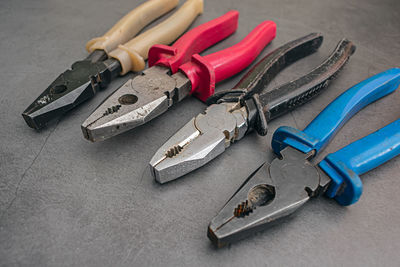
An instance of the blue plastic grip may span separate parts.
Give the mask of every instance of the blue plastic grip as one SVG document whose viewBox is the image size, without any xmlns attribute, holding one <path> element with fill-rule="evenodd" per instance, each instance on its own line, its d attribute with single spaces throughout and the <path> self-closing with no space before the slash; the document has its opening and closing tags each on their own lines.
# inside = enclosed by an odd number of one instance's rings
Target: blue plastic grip
<svg viewBox="0 0 400 267">
<path fill-rule="evenodd" d="M 373 76 L 366 80 L 365 80 L 349 89 L 333 101 L 304 129 L 304 134 L 312 136 L 316 139 L 319 140 L 314 149 L 318 151 L 324 148 L 335 135 L 340 128 L 353 116 L 360 110 L 371 103 L 393 92 L 400 84 L 400 69 L 394 68 Z"/>
<path fill-rule="evenodd" d="M 362 184 L 358 175 L 365 173 L 400 154 L 400 119 L 399 119 L 371 134 L 350 144 L 334 153 L 327 155 L 324 160 L 319 163 L 319 166 L 332 180 L 326 193 L 327 197 L 334 198 L 342 205 L 350 205 L 357 202 L 362 193 Z"/>
<path fill-rule="evenodd" d="M 275 132 L 272 141 L 272 147 L 276 154 L 280 154 L 280 151 L 287 146 L 291 146 L 305 153 L 315 150 L 316 154 L 325 147 L 343 125 L 354 115 L 360 110 L 369 104 L 393 92 L 400 84 L 400 68 L 393 68 L 369 78 L 352 87 L 339 96 L 332 102 L 302 131 L 289 127 L 280 127 Z"/>
</svg>

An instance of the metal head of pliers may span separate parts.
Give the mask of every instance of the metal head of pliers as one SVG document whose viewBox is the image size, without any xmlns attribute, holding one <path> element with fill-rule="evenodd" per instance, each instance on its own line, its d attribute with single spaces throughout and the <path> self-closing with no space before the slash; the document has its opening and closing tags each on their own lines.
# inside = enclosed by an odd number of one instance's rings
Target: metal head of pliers
<svg viewBox="0 0 400 267">
<path fill-rule="evenodd" d="M 93 142 L 103 140 L 129 130 L 145 123 L 165 112 L 173 103 L 180 100 L 190 93 L 190 83 L 183 74 L 179 72 L 170 76 L 170 69 L 162 66 L 154 66 L 144 71 L 140 75 L 128 81 L 120 88 L 108 97 L 84 122 L 81 127 L 85 138 Z"/>
<path fill-rule="evenodd" d="M 121 69 L 117 61 L 112 59 L 104 61 L 94 61 L 89 58 L 85 60 L 75 62 L 70 69 L 59 75 L 55 81 L 51 83 L 49 87 L 24 111 L 22 115 L 28 125 L 32 128 L 39 129 L 44 127 L 48 121 L 58 117 L 83 102 L 93 97 L 98 90 L 107 86 L 113 77 L 117 76 Z M 98 51 L 98 53 L 104 53 L 104 51 Z"/>
<path fill-rule="evenodd" d="M 268 92 L 262 92 L 267 84 L 276 76 L 278 72 L 295 61 L 316 51 L 322 43 L 322 34 L 313 33 L 284 45 L 268 55 L 253 67 L 242 79 L 234 89 L 217 93 L 209 98 L 209 102 L 214 103 L 209 106 L 204 113 L 198 115 L 172 136 L 165 144 L 161 146 L 150 161 L 150 167 L 153 175 L 158 182 L 163 183 L 173 180 L 190 172 L 202 166 L 224 152 L 227 147 L 244 137 L 247 133 L 254 129 L 262 135 L 266 134 L 267 122 L 286 113 L 307 102 L 319 93 L 322 89 L 326 87 L 347 61 L 354 50 L 354 45 L 346 39 L 342 40 L 328 59 L 312 71 L 296 80 L 282 85 Z"/>
<path fill-rule="evenodd" d="M 325 147 L 339 129 L 359 110 L 367 105 L 392 92 L 400 85 L 400 69 L 393 69 L 374 76 L 347 90 L 327 107 L 302 131 L 286 126 L 277 129 L 273 135 L 272 148 L 280 157 L 275 159 L 270 163 L 265 163 L 250 176 L 212 220 L 208 228 L 208 238 L 219 247 L 237 240 L 269 226 L 274 222 L 286 217 L 294 212 L 310 199 L 324 193 L 329 197 L 334 198 L 342 205 L 351 205 L 359 199 L 362 191 L 362 183 L 358 176 L 382 164 L 400 153 L 400 119 L 374 133 L 355 142 L 334 153 L 330 154 L 317 164 L 313 162 L 315 155 Z M 341 109 L 341 113 L 336 112 Z"/>
<path fill-rule="evenodd" d="M 210 222 L 208 229 L 208 236 L 215 245 L 220 247 L 249 235 L 271 225 L 274 222 L 291 214 L 299 208 L 321 189 L 327 180 L 326 177 L 322 176 L 313 165 L 309 164 L 307 159 L 311 156 L 295 150 L 289 150 L 287 151 L 282 151 L 282 160 L 273 160 L 271 164 L 266 163 L 252 175 L 248 179 L 238 190 L 237 192 Z"/>
<path fill-rule="evenodd" d="M 204 113 L 197 116 L 190 121 L 174 135 L 180 137 L 176 139 L 172 138 L 169 140 L 159 149 L 150 162 L 154 177 L 158 182 L 163 183 L 169 181 L 169 178 L 184 174 L 203 165 L 223 152 L 234 141 L 242 138 L 245 134 L 248 128 L 247 119 L 247 110 L 236 103 L 224 103 L 219 105 L 212 105 L 208 107 Z"/>
</svg>

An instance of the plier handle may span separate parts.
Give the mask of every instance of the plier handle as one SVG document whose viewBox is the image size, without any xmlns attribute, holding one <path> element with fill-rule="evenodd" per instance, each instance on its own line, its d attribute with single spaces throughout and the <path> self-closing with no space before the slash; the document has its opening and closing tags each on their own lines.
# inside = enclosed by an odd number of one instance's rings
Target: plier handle
<svg viewBox="0 0 400 267">
<path fill-rule="evenodd" d="M 127 42 L 136 35 L 147 25 L 159 17 L 160 17 L 170 11 L 178 5 L 179 0 L 148 0 L 132 10 L 123 17 L 111 28 L 102 36 L 93 38 L 86 43 L 86 49 L 90 54 L 97 50 L 102 51 L 107 54 L 117 48 L 118 46 Z"/>
<path fill-rule="evenodd" d="M 145 67 L 145 60 L 148 58 L 149 50 L 154 44 L 169 44 L 175 41 L 193 22 L 196 17 L 203 12 L 203 0 L 187 0 L 180 8 L 178 11 L 164 21 L 127 42 L 119 45 L 112 51 L 108 53 L 110 57 L 118 59 L 121 63 L 122 69 L 121 75 L 123 75 L 130 71 L 142 71 Z"/>
</svg>

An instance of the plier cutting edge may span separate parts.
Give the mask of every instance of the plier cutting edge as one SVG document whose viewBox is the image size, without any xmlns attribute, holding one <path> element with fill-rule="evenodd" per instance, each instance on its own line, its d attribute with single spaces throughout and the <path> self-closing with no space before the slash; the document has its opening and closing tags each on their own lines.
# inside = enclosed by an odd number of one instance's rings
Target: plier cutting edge
<svg viewBox="0 0 400 267">
<path fill-rule="evenodd" d="M 334 198 L 340 205 L 350 205 L 357 202 L 362 192 L 362 183 L 359 176 L 400 154 L 400 119 L 369 135 L 350 144 L 334 153 L 328 154 L 320 163 L 314 163 L 313 159 L 330 141 L 345 123 L 360 110 L 371 103 L 395 91 L 400 84 L 400 69 L 394 68 L 381 73 L 367 79 L 349 89 L 332 102 L 302 131 L 286 126 L 278 128 L 273 135 L 272 148 L 279 157 L 275 159 L 270 163 L 266 163 L 250 176 L 212 220 L 208 228 L 208 237 L 219 247 L 267 227 L 272 223 L 293 213 L 311 198 L 324 194 L 330 198 Z"/>
<path fill-rule="evenodd" d="M 233 89 L 217 93 L 207 100 L 211 104 L 204 112 L 196 116 L 170 138 L 165 144 L 161 146 L 150 161 L 151 173 L 159 183 L 164 183 L 176 179 L 204 165 L 221 154 L 233 143 L 241 139 L 254 128 L 261 135 L 267 134 L 267 122 L 288 112 L 309 101 L 326 87 L 346 63 L 355 50 L 355 46 L 349 41 L 345 39 L 340 41 L 333 53 L 320 65 L 307 74 L 293 81 L 286 83 L 267 92 L 264 90 L 269 82 L 283 69 L 296 61 L 317 51 L 323 40 L 323 35 L 316 33 L 312 33 L 284 45 L 269 54 L 256 64 L 239 82 Z"/>
<path fill-rule="evenodd" d="M 119 75 L 124 75 L 130 71 L 140 71 L 144 69 L 149 49 L 154 44 L 170 44 L 183 33 L 191 24 L 197 16 L 203 12 L 203 0 L 189 0 L 169 18 L 156 26 L 132 39 L 138 32 L 148 24 L 177 6 L 179 0 L 149 0 L 136 8 L 126 15 L 119 21 L 103 36 L 92 39 L 86 44 L 86 48 L 90 54 L 86 59 L 74 63 L 71 68 L 60 74 L 34 102 L 21 114 L 30 128 L 41 129 L 51 120 L 59 117 L 83 102 L 93 97 L 98 90 L 106 88 L 110 82 Z"/>
<path fill-rule="evenodd" d="M 214 93 L 215 84 L 239 72 L 250 64 L 269 42 L 273 40 L 276 34 L 276 24 L 271 21 L 265 21 L 258 25 L 250 34 L 237 44 L 221 51 L 202 57 L 198 53 L 234 33 L 237 27 L 239 12 L 231 11 L 220 17 L 199 26 L 185 34 L 170 47 L 163 45 L 154 45 L 149 52 L 149 64 L 150 68 L 145 70 L 143 74 L 132 79 L 115 92 L 96 109 L 82 125 L 83 136 L 93 142 L 106 139 L 132 129 L 149 121 L 165 112 L 173 105 L 192 94 L 204 101 Z"/>
</svg>

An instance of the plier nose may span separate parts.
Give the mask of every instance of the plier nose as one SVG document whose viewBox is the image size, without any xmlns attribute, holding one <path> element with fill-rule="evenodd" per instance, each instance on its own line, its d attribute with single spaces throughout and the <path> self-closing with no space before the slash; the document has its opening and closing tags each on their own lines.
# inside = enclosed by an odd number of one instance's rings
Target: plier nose
<svg viewBox="0 0 400 267">
<path fill-rule="evenodd" d="M 73 64 L 71 69 L 66 71 L 59 76 L 22 114 L 23 117 L 28 125 L 32 128 L 39 129 L 44 127 L 48 121 L 55 117 L 60 116 L 66 112 L 84 101 L 94 96 L 96 92 L 102 86 L 109 83 L 112 77 L 106 77 L 111 73 L 106 73 L 108 69 L 107 65 L 102 61 L 96 62 L 86 59 L 87 60 L 78 61 Z M 117 73 L 122 69 L 118 68 L 114 71 Z"/>
<path fill-rule="evenodd" d="M 298 151 L 289 151 L 281 156 L 284 158 L 280 160 L 274 160 L 271 164 L 265 163 L 254 173 L 245 182 L 212 220 L 209 225 L 207 232 L 208 237 L 216 246 L 220 247 L 258 231 L 266 226 L 278 221 L 294 212 L 310 199 L 309 192 L 317 190 L 319 186 L 319 175 L 316 169 L 311 165 L 303 165 L 303 161 L 295 161 L 300 158 L 306 160 L 307 156 Z M 305 184 L 311 187 L 309 191 L 305 190 Z"/>
<path fill-rule="evenodd" d="M 143 75 L 139 75 L 134 79 L 129 80 L 120 88 L 108 97 L 85 121 L 81 127 L 85 138 L 92 141 L 100 141 L 121 133 L 145 123 L 155 117 L 158 113 L 167 110 L 170 105 L 169 100 L 165 92 L 173 91 L 176 86 L 176 80 L 167 74 L 168 69 L 159 67 L 154 67 L 144 71 Z M 149 89 L 152 93 L 150 96 L 148 93 Z M 158 78 L 163 76 L 163 79 Z"/>
<path fill-rule="evenodd" d="M 237 105 L 233 103 L 225 103 L 222 105 L 212 105 L 207 108 L 204 114 L 200 114 L 191 120 L 164 144 L 156 153 L 150 161 L 150 168 L 157 182 L 164 183 L 172 180 L 176 177 L 192 171 L 205 164 L 224 152 L 227 147 L 234 141 L 243 137 L 247 128 L 247 113 L 245 108 L 235 109 Z"/>
</svg>

